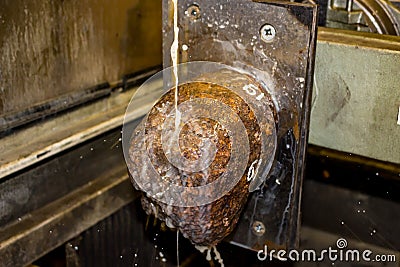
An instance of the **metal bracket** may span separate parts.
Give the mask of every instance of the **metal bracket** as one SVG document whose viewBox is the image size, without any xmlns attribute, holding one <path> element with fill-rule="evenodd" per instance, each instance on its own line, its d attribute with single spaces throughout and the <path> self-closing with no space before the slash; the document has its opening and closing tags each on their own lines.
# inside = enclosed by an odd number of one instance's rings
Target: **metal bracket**
<svg viewBox="0 0 400 267">
<path fill-rule="evenodd" d="M 277 113 L 278 143 L 274 165 L 264 186 L 258 191 L 252 194 L 238 226 L 229 239 L 233 243 L 256 250 L 262 249 L 266 243 L 271 247 L 282 248 L 296 247 L 298 237 L 299 209 L 305 149 L 307 142 L 316 35 L 317 7 L 313 5 L 283 2 L 236 0 L 224 0 L 195 2 L 191 0 L 179 0 L 178 5 L 179 47 L 180 63 L 195 61 L 208 61 L 219 62 L 251 72 L 267 89 L 273 98 Z M 163 0 L 163 26 L 164 40 L 163 45 L 164 67 L 171 66 L 170 50 L 173 39 L 173 17 L 172 0 Z"/>
</svg>

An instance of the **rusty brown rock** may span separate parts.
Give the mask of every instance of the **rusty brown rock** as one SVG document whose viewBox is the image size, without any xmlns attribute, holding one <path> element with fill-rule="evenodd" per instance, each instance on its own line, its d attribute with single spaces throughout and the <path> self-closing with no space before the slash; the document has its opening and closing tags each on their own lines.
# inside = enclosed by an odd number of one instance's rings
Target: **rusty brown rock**
<svg viewBox="0 0 400 267">
<path fill-rule="evenodd" d="M 249 142 L 250 150 L 247 165 L 240 180 L 228 193 L 211 203 L 194 207 L 171 206 L 157 200 L 145 193 L 142 200 L 142 206 L 148 214 L 154 214 L 157 218 L 166 221 L 168 225 L 178 228 L 180 232 L 194 244 L 209 246 L 216 245 L 232 232 L 238 221 L 242 210 L 246 203 L 249 193 L 249 182 L 246 176 L 251 165 L 260 157 L 261 149 L 261 130 L 254 113 L 247 103 L 239 95 L 223 86 L 203 81 L 185 83 L 179 86 L 178 105 L 193 98 L 215 99 L 230 107 L 240 118 L 246 130 Z M 209 118 L 199 118 L 184 125 L 179 133 L 179 143 L 181 156 L 189 160 L 196 160 L 200 158 L 202 152 L 201 148 L 205 138 L 213 142 L 217 149 L 214 160 L 206 171 L 196 172 L 191 172 L 180 170 L 169 162 L 163 150 L 162 138 L 163 125 L 167 116 L 175 106 L 175 91 L 171 88 L 154 106 L 149 113 L 146 121 L 142 123 L 140 127 L 144 127 L 145 135 L 145 146 L 148 152 L 153 167 L 161 177 L 168 176 L 168 182 L 187 187 L 197 187 L 216 181 L 226 170 L 226 166 L 231 156 L 232 143 L 227 130 L 219 122 Z M 130 148 L 130 156 L 139 152 Z M 136 188 L 140 189 L 132 176 L 132 182 Z M 131 142 L 133 147 L 135 142 L 140 142 L 133 137 Z M 139 161 L 134 166 L 142 166 Z M 172 173 L 176 175 L 165 175 Z"/>
</svg>

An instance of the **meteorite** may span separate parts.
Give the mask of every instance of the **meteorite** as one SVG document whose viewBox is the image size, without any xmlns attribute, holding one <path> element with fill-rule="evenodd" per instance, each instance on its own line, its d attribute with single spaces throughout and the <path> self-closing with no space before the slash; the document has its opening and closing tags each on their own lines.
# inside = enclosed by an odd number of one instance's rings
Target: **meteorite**
<svg viewBox="0 0 400 267">
<path fill-rule="evenodd" d="M 160 98 L 134 132 L 130 141 L 128 166 L 132 182 L 136 189 L 143 191 L 142 205 L 147 214 L 153 214 L 161 220 L 166 221 L 167 225 L 176 228 L 195 245 L 213 246 L 221 241 L 234 230 L 250 193 L 254 189 L 252 183 L 266 177 L 274 155 L 275 129 L 274 113 L 271 112 L 273 104 L 266 91 L 250 76 L 226 70 L 199 77 L 196 81 L 180 84 L 177 93 L 173 87 Z"/>
</svg>

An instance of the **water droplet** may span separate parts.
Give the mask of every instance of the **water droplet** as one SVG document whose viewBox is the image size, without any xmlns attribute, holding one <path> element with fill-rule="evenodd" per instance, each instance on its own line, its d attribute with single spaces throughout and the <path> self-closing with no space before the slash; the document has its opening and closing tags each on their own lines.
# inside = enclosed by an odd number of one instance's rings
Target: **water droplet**
<svg viewBox="0 0 400 267">
<path fill-rule="evenodd" d="M 83 159 L 83 156 L 81 154 L 80 159 Z"/>
<path fill-rule="evenodd" d="M 364 213 L 366 213 L 366 210 L 361 211 Z"/>
<path fill-rule="evenodd" d="M 19 221 L 21 221 L 23 219 L 19 217 L 18 220 Z"/>
<path fill-rule="evenodd" d="M 167 261 L 166 258 L 162 258 L 161 260 L 162 262 L 166 262 Z"/>
<path fill-rule="evenodd" d="M 118 141 L 121 142 L 122 140 L 122 138 L 119 138 Z"/>
<path fill-rule="evenodd" d="M 121 254 L 120 256 L 121 260 L 123 257 Z"/>
<path fill-rule="evenodd" d="M 379 172 L 376 172 L 376 176 L 379 176 Z"/>
<path fill-rule="evenodd" d="M 73 248 L 77 251 L 79 249 L 78 246 L 76 246 Z"/>
<path fill-rule="evenodd" d="M 51 235 L 53 231 L 51 230 L 49 232 Z"/>
<path fill-rule="evenodd" d="M 229 219 L 225 217 L 224 219 L 223 217 L 223 222 L 224 226 L 227 226 L 225 227 L 229 226 Z"/>
<path fill-rule="evenodd" d="M 182 48 L 183 51 L 187 51 L 189 47 L 185 44 L 184 45 L 183 43 Z"/>
<path fill-rule="evenodd" d="M 89 149 L 92 151 L 95 149 L 91 148 Z"/>
<path fill-rule="evenodd" d="M 136 252 L 134 255 L 135 258 L 139 256 L 138 255 Z"/>
<path fill-rule="evenodd" d="M 164 254 L 161 252 L 159 252 L 159 256 L 162 257 L 164 257 Z"/>
<path fill-rule="evenodd" d="M 346 222 L 342 221 L 341 224 L 344 225 L 345 223 Z"/>
</svg>

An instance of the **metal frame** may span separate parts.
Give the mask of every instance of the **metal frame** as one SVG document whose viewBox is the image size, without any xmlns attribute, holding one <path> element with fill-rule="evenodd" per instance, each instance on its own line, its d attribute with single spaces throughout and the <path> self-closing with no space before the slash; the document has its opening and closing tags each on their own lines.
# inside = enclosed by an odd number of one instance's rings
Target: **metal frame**
<svg viewBox="0 0 400 267">
<path fill-rule="evenodd" d="M 274 247 L 297 247 L 299 208 L 305 150 L 307 142 L 311 101 L 312 80 L 316 37 L 317 9 L 315 5 L 266 1 L 221 0 L 217 2 L 209 1 L 199 3 L 188 0 L 178 1 L 179 51 L 180 63 L 195 61 L 207 61 L 220 62 L 240 69 L 249 70 L 267 89 L 275 103 L 277 115 L 278 142 L 276 159 L 269 179 L 261 190 L 252 195 L 236 230 L 230 238 L 231 242 L 256 250 L 261 248 L 267 243 Z M 170 51 L 173 40 L 173 22 L 172 1 L 163 0 L 163 28 L 164 36 L 163 43 L 164 67 L 171 66 Z M 262 222 L 267 230 L 261 235 L 255 234 L 250 230 L 255 222 Z M 274 30 L 272 38 L 268 40 L 263 36 L 263 30 L 267 25 Z"/>
</svg>

